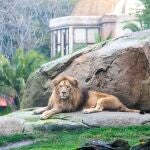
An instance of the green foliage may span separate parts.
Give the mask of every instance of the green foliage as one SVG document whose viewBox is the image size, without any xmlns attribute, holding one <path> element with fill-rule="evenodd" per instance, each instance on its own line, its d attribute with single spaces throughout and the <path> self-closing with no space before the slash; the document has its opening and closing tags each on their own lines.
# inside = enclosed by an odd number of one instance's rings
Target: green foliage
<svg viewBox="0 0 150 150">
<path fill-rule="evenodd" d="M 143 28 L 140 24 L 140 26 L 137 24 L 138 22 L 137 23 L 133 22 L 129 21 L 131 22 L 127 22 L 123 27 L 123 29 L 129 29 L 133 32 L 135 32 L 143 30 Z"/>
<path fill-rule="evenodd" d="M 7 95 L 9 97 L 15 97 L 16 93 L 16 92 L 13 88 L 6 85 L 2 85 L 4 86 L 0 86 L 0 93 L 4 94 L 2 95 Z"/>
<path fill-rule="evenodd" d="M 10 87 L 16 91 L 17 96 L 19 96 L 21 95 L 21 91 L 25 85 L 27 79 L 31 72 L 32 72 L 36 69 L 42 64 L 48 61 L 48 58 L 47 58 L 33 50 L 29 51 L 30 52 L 25 53 L 23 49 L 18 49 L 15 54 L 12 58 L 13 59 L 9 60 L 1 54 L 0 57 L 0 86 L 6 86 Z"/>
<path fill-rule="evenodd" d="M 110 32 L 108 36 L 105 38 L 104 38 L 98 34 L 95 34 L 95 43 L 97 44 L 102 42 L 105 41 L 112 39 L 112 32 Z"/>
<path fill-rule="evenodd" d="M 143 4 L 144 5 L 144 9 L 143 10 L 139 9 L 137 9 L 136 16 L 137 16 L 137 20 L 135 21 L 130 21 L 126 22 L 123 28 L 124 29 L 129 29 L 133 32 L 142 31 L 140 30 L 150 29 L 150 0 L 140 0 Z"/>
<path fill-rule="evenodd" d="M 15 134 L 17 135 L 7 136 L 1 136 L 0 139 L 0 146 L 5 145 L 7 145 L 7 143 L 17 142 L 23 140 L 35 139 L 35 136 L 31 134 Z"/>
<path fill-rule="evenodd" d="M 144 5 L 145 8 L 143 10 L 139 10 L 137 13 L 137 17 L 138 16 L 140 22 L 142 22 L 143 28 L 146 29 L 150 29 L 150 0 L 140 0 Z"/>
<path fill-rule="evenodd" d="M 50 57 L 50 52 L 49 45 L 50 44 L 46 43 L 45 44 L 35 49 L 35 50 L 46 57 Z"/>
</svg>

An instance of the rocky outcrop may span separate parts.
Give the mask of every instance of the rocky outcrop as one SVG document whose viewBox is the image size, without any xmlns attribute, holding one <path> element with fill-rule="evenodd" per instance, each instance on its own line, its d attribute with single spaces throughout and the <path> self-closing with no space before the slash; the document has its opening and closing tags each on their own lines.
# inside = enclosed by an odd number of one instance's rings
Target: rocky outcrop
<svg viewBox="0 0 150 150">
<path fill-rule="evenodd" d="M 22 133 L 25 127 L 24 122 L 22 119 L 13 118 L 9 117 L 0 117 L 0 135 L 9 135 L 17 133 Z"/>
<path fill-rule="evenodd" d="M 70 130 L 86 128 L 95 127 L 101 127 L 106 126 L 104 127 L 122 126 L 137 125 L 150 124 L 150 114 L 148 114 L 142 115 L 137 113 L 119 112 L 106 112 L 108 111 L 103 112 L 87 114 L 84 114 L 81 112 L 63 113 L 55 115 L 49 119 L 45 120 L 40 120 L 40 116 L 38 115 L 33 115 L 33 110 L 36 108 L 30 109 L 22 110 L 11 113 L 11 114 L 0 117 L 0 135 L 8 135 L 18 133 L 32 133 L 35 131 L 53 131 L 66 129 L 64 130 Z"/>
<path fill-rule="evenodd" d="M 129 107 L 132 107 L 149 110 L 150 108 L 150 30 L 145 30 L 147 31 L 138 32 L 131 35 L 122 37 L 111 41 L 107 43 L 103 43 L 96 45 L 91 46 L 81 50 L 75 53 L 68 55 L 57 60 L 51 62 L 44 65 L 31 75 L 28 80 L 26 88 L 24 92 L 23 97 L 21 104 L 22 108 L 37 106 L 43 106 L 47 104 L 48 98 L 51 93 L 52 85 L 52 81 L 57 75 L 64 74 L 70 75 L 76 77 L 82 84 L 86 86 L 90 89 L 109 93 L 119 97 L 122 102 Z"/>
</svg>

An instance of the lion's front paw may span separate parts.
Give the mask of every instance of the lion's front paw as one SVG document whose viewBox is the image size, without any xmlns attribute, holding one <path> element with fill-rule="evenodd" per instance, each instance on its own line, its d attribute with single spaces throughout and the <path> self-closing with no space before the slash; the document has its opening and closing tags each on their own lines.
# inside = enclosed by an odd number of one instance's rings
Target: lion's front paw
<svg viewBox="0 0 150 150">
<path fill-rule="evenodd" d="M 33 113 L 34 114 L 36 115 L 41 114 L 41 111 L 37 110 L 34 110 Z"/>
<path fill-rule="evenodd" d="M 44 112 L 40 117 L 41 120 L 45 120 L 49 118 L 50 116 L 48 112 Z"/>
<path fill-rule="evenodd" d="M 83 109 L 82 113 L 83 112 L 85 114 L 86 114 L 90 113 L 89 109 Z"/>
</svg>

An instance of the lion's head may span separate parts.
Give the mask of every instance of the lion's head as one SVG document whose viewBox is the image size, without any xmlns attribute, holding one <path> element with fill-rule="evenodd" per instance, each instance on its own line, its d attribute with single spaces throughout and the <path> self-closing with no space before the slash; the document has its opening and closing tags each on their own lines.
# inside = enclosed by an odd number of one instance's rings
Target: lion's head
<svg viewBox="0 0 150 150">
<path fill-rule="evenodd" d="M 54 87 L 55 85 L 55 90 L 57 94 L 57 96 L 58 96 L 60 100 L 65 100 L 63 101 L 68 100 L 72 97 L 73 92 L 75 92 L 74 89 L 77 88 L 78 84 L 78 82 L 75 78 L 68 76 L 61 76 L 57 78 L 53 81 Z"/>
</svg>

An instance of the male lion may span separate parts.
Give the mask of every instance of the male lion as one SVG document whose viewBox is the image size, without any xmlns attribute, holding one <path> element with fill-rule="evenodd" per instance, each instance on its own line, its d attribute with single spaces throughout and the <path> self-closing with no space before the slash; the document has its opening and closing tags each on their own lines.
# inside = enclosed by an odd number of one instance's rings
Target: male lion
<svg viewBox="0 0 150 150">
<path fill-rule="evenodd" d="M 83 113 L 102 112 L 100 111 L 107 110 L 121 111 L 128 112 L 140 112 L 140 110 L 136 110 L 127 108 L 126 106 L 122 104 L 120 100 L 116 97 L 115 96 L 104 93 L 102 93 L 94 91 L 89 91 L 84 88 L 81 87 L 79 83 L 75 78 L 68 76 L 59 76 L 53 81 L 54 87 L 52 94 L 49 99 L 48 106 L 34 111 L 34 114 L 41 114 L 42 112 L 41 119 L 46 119 L 50 117 L 55 114 L 63 112 L 71 112 L 83 109 Z"/>
</svg>

